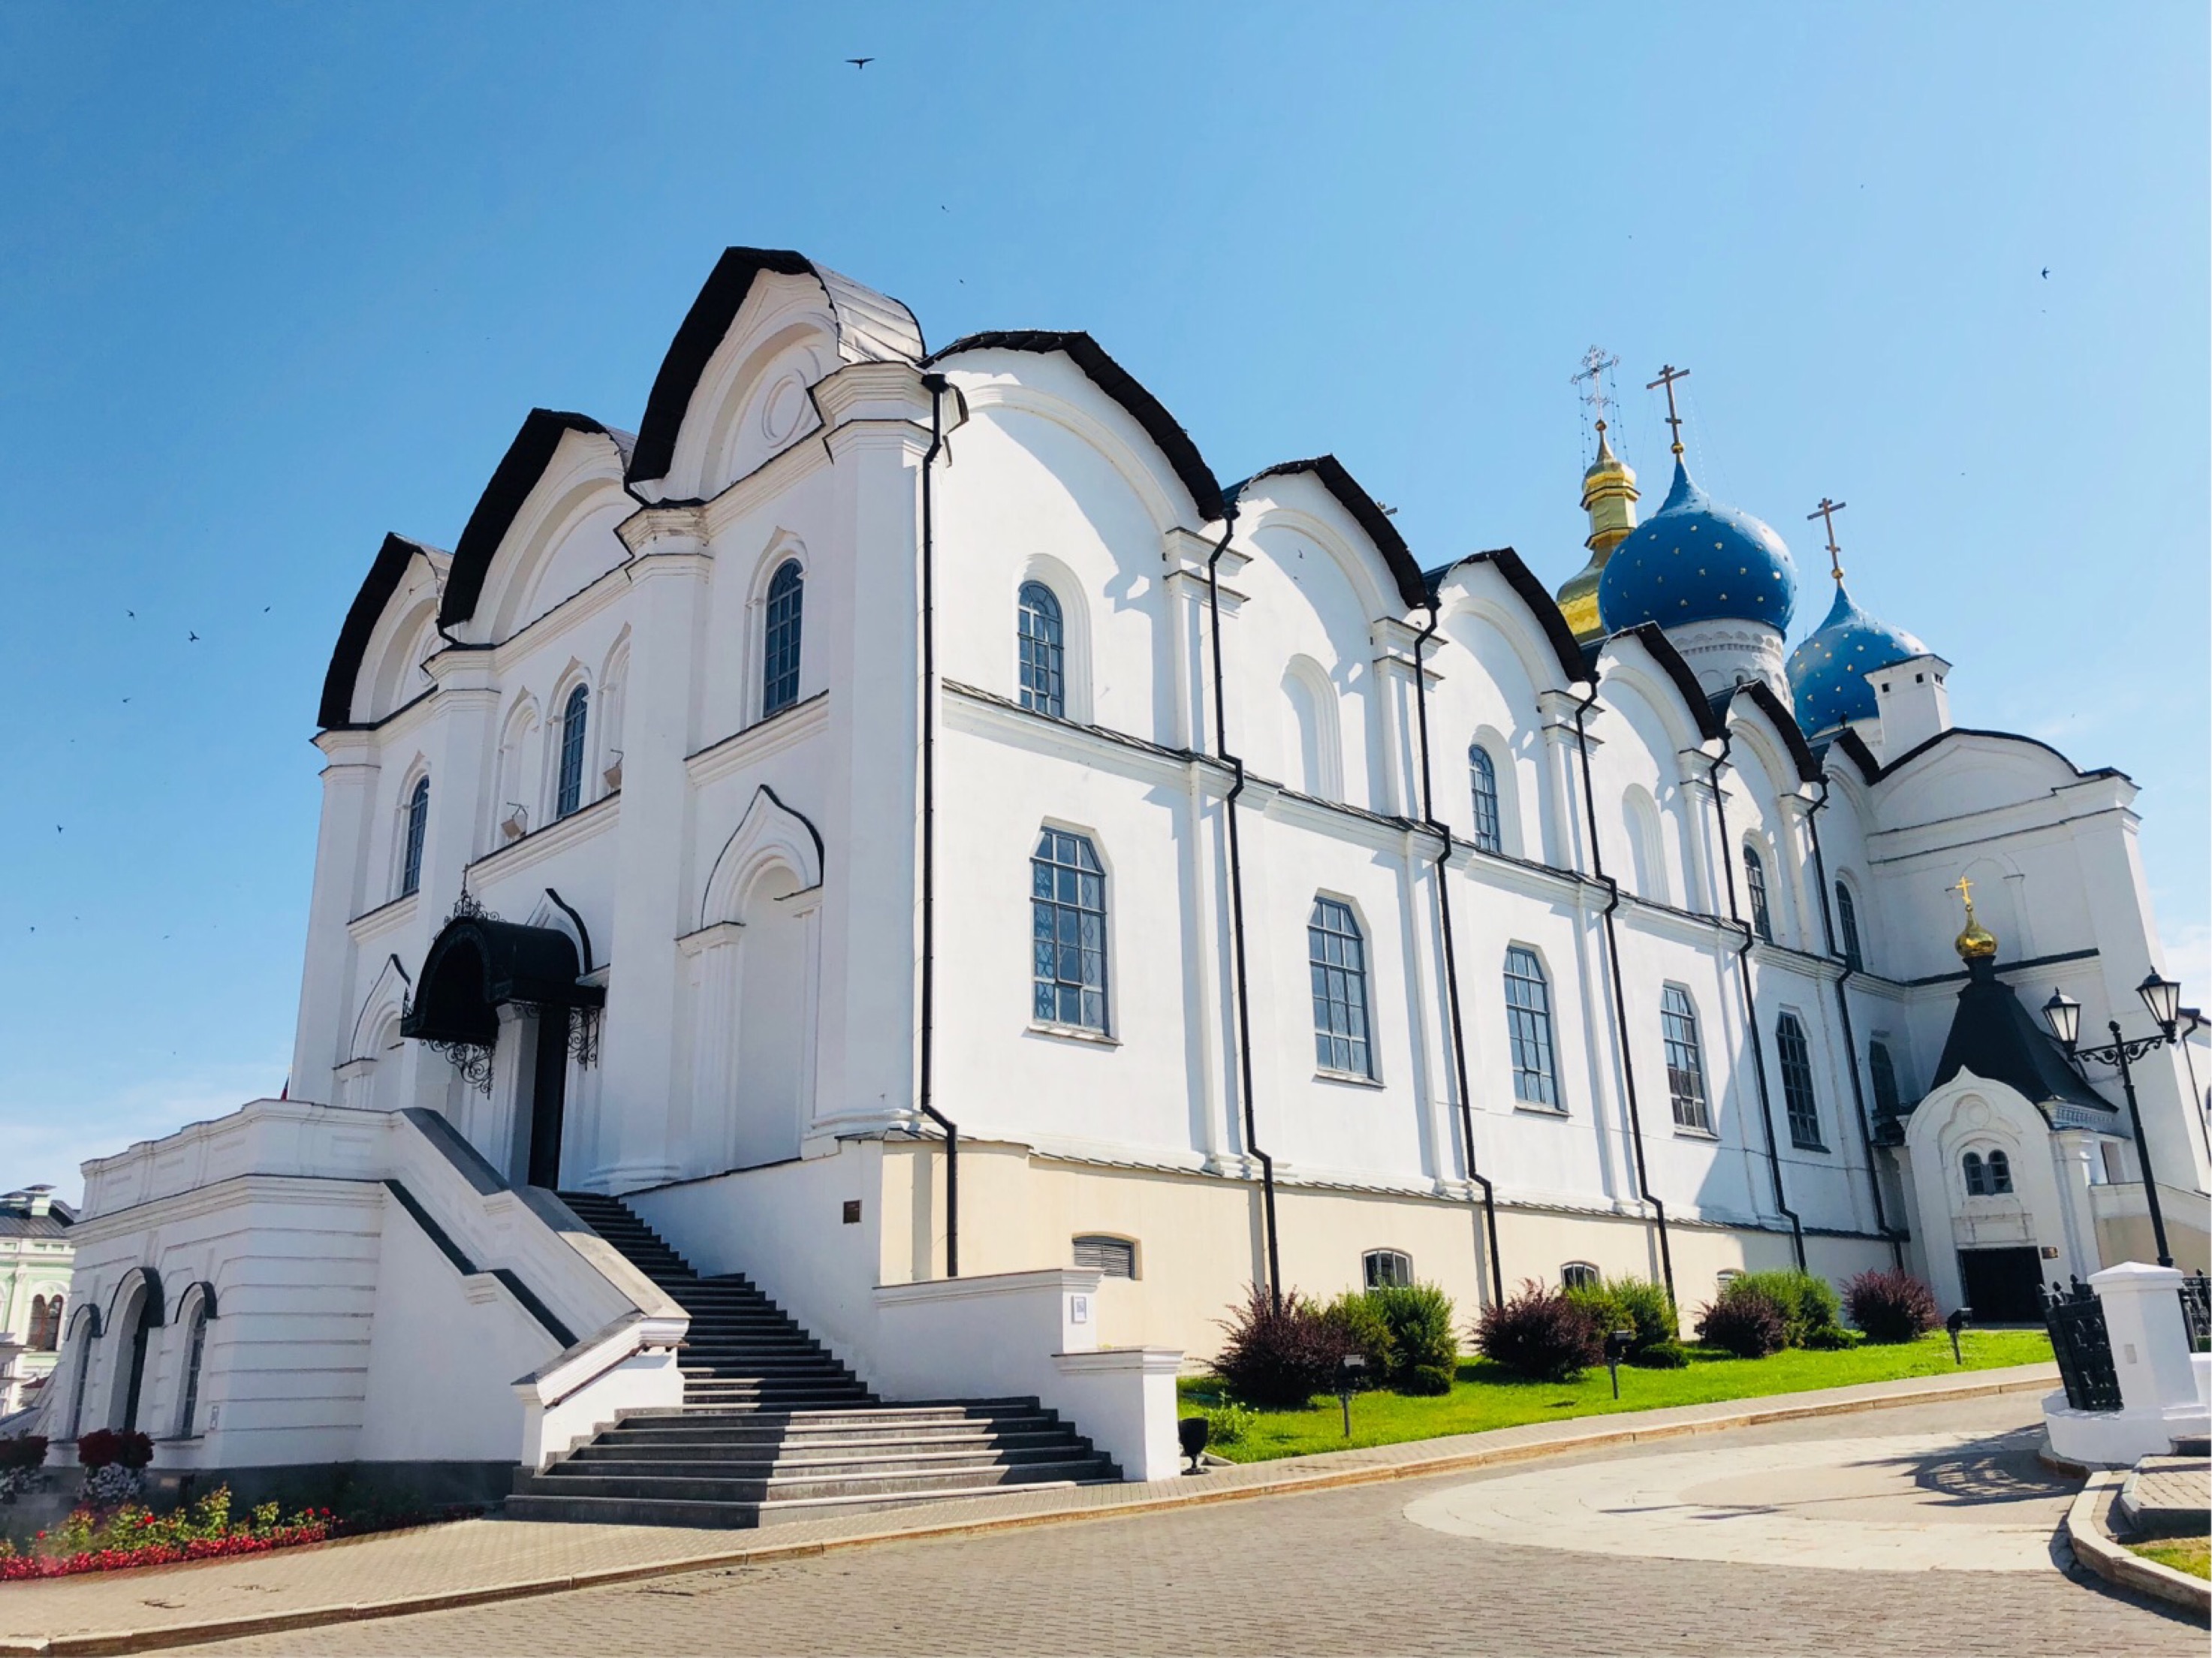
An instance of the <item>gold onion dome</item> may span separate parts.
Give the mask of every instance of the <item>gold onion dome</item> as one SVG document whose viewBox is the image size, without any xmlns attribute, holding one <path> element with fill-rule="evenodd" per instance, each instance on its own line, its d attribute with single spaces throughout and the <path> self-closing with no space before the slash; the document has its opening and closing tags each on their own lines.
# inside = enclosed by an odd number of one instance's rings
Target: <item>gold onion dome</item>
<svg viewBox="0 0 2212 1658">
<path fill-rule="evenodd" d="M 1954 949 L 1961 959 L 1969 963 L 1994 958 L 1998 950 L 1998 939 L 1977 920 L 1971 896 L 1964 899 L 1966 916 L 1966 926 L 1954 940 Z"/>
<path fill-rule="evenodd" d="M 1598 452 L 1584 474 L 1581 504 L 1592 526 L 1584 544 L 1591 555 L 1585 566 L 1559 589 L 1556 598 L 1577 641 L 1585 643 L 1604 633 L 1599 613 L 1598 586 L 1607 562 L 1614 548 L 1637 527 L 1635 504 L 1639 498 L 1634 471 L 1611 451 L 1605 421 L 1597 422 Z"/>
</svg>

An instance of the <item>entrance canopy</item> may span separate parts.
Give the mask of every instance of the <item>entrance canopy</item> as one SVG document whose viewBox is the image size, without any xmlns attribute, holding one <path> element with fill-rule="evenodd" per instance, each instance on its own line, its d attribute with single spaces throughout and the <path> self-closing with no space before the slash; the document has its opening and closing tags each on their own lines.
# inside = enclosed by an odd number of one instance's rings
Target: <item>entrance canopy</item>
<svg viewBox="0 0 2212 1658">
<path fill-rule="evenodd" d="M 446 924 L 427 953 L 416 995 L 402 1023 L 402 1035 L 424 1041 L 490 1047 L 497 1039 L 497 1007 L 503 1003 L 526 1003 L 567 1008 L 599 1008 L 605 1001 L 604 988 L 577 983 L 581 969 L 574 941 L 557 929 L 518 924 L 483 915 L 459 914 Z"/>
</svg>

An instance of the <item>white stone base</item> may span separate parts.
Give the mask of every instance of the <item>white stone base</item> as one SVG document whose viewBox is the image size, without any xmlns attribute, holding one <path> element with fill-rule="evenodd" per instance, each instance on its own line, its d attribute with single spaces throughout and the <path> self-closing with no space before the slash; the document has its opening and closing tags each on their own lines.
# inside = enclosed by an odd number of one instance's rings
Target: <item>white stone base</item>
<svg viewBox="0 0 2212 1658">
<path fill-rule="evenodd" d="M 2063 1388 L 2045 1397 L 2043 1412 L 2051 1450 L 2061 1459 L 2080 1464 L 2128 1467 L 2144 1456 L 2169 1455 L 2173 1439 L 2212 1431 L 2212 1418 L 2204 1409 L 2183 1407 L 2166 1413 L 2150 1411 L 2085 1412 L 2071 1408 Z"/>
</svg>

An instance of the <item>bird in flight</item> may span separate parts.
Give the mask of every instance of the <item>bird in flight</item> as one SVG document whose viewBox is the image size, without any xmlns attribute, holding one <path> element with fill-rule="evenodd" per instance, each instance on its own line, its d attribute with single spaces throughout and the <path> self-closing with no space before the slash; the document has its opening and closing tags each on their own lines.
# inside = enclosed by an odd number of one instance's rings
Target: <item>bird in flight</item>
<svg viewBox="0 0 2212 1658">
<path fill-rule="evenodd" d="M 2047 266 L 2041 269 L 2041 277 L 2046 281 L 2050 274 L 2050 270 Z"/>
<path fill-rule="evenodd" d="M 857 70 L 863 70 L 867 64 L 875 59 L 872 57 L 850 58 L 844 60 L 855 67 Z"/>
<path fill-rule="evenodd" d="M 199 638 L 196 632 L 188 631 L 188 642 L 197 642 Z"/>
<path fill-rule="evenodd" d="M 135 610 L 126 610 L 126 616 L 134 619 L 136 614 Z"/>
</svg>

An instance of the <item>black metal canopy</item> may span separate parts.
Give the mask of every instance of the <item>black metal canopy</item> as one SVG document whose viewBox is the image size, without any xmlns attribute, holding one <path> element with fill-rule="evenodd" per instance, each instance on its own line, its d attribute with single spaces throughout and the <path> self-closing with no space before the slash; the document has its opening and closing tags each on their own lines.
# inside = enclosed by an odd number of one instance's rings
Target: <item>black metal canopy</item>
<svg viewBox="0 0 2212 1658">
<path fill-rule="evenodd" d="M 484 915 L 463 914 L 449 920 L 428 950 L 413 999 L 402 1024 L 402 1035 L 423 1041 L 490 1046 L 497 1037 L 497 1006 L 508 1003 L 528 1003 L 573 1008 L 599 1008 L 605 999 L 603 987 L 577 983 L 580 968 L 574 944 L 567 934 L 554 928 L 522 925 Z"/>
</svg>

